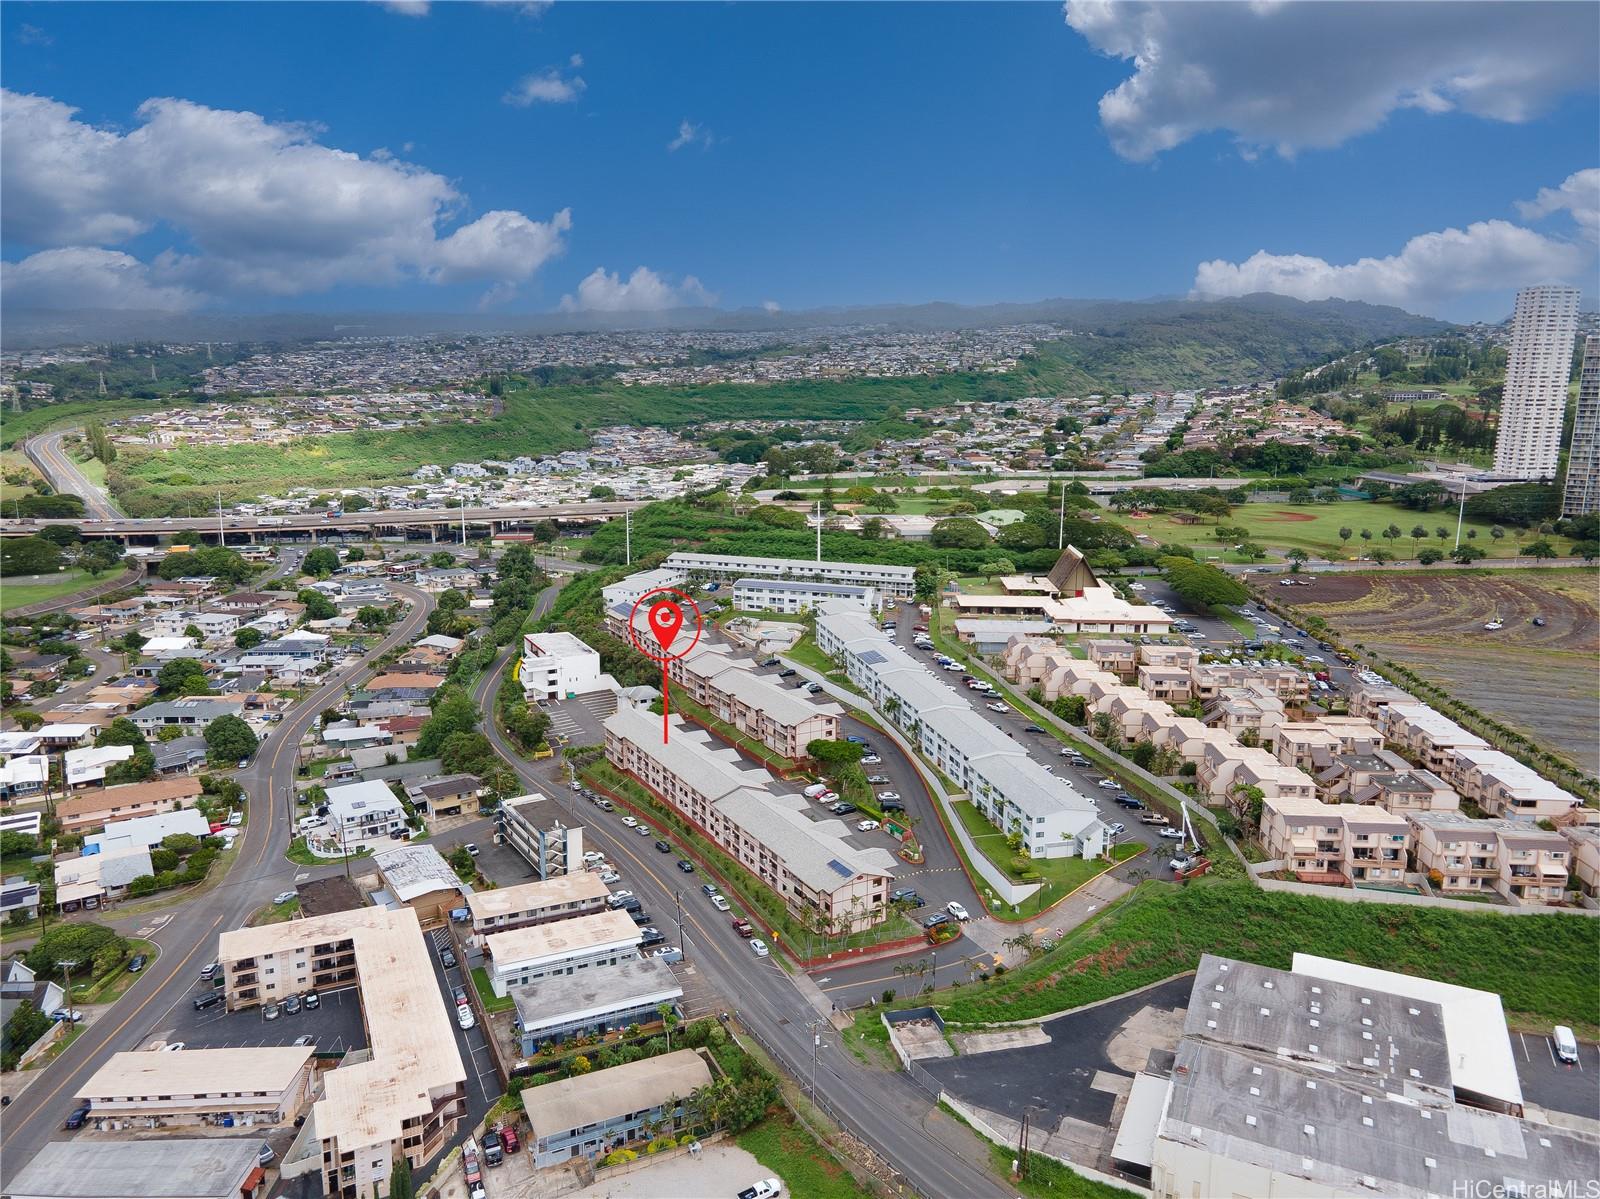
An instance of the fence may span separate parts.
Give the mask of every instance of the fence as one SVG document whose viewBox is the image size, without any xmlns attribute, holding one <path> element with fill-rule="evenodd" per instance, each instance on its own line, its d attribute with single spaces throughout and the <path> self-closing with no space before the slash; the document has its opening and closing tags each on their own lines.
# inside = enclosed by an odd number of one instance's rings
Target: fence
<svg viewBox="0 0 1600 1199">
<path fill-rule="evenodd" d="M 1511 906 L 1452 899 L 1442 896 L 1324 886 L 1263 878 L 1254 880 L 1263 890 L 1286 892 L 1351 903 L 1395 904 L 1430 907 L 1495 916 L 1531 916 L 1553 914 L 1596 917 L 1600 911 L 1585 907 L 1551 907 L 1528 905 Z"/>
</svg>

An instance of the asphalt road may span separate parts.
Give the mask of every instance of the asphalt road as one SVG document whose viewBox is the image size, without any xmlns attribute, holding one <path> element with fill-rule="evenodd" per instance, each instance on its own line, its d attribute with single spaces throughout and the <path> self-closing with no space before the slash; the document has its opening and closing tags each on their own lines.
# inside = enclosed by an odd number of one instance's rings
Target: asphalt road
<svg viewBox="0 0 1600 1199">
<path fill-rule="evenodd" d="M 292 837 L 292 803 L 298 741 L 324 708 L 334 703 L 368 668 L 364 662 L 417 637 L 433 605 L 433 598 L 411 587 L 391 583 L 393 590 L 412 602 L 412 609 L 357 667 L 344 669 L 289 710 L 249 769 L 235 775 L 248 794 L 248 815 L 236 856 L 225 878 L 201 897 L 180 901 L 164 913 L 172 918 L 150 937 L 162 951 L 127 992 L 93 1024 L 6 1109 L 4 1158 L 0 1165 L 0 1181 L 8 1181 L 49 1139 L 66 1138 L 59 1129 L 80 1086 L 116 1052 L 138 1048 L 161 1030 L 175 1026 L 174 1007 L 187 1003 L 200 969 L 214 958 L 220 932 L 239 927 L 277 892 L 291 886 L 304 871 L 283 856 Z M 115 908 L 100 919 L 117 918 Z M 321 874 L 339 867 L 321 867 Z"/>
<path fill-rule="evenodd" d="M 700 876 L 680 874 L 673 866 L 677 856 L 657 853 L 652 839 L 635 836 L 621 825 L 618 814 L 606 815 L 570 791 L 558 759 L 536 764 L 522 761 L 491 722 L 485 729 L 498 750 L 511 762 L 530 790 L 544 793 L 585 829 L 585 842 L 605 853 L 623 877 L 620 887 L 633 891 L 669 940 L 685 950 L 685 964 L 730 1002 L 738 1019 L 760 1035 L 796 1079 L 809 1079 L 813 1036 L 806 1026 L 827 1014 L 825 1000 L 820 1012 L 773 957 L 759 959 L 731 927 L 728 916 L 716 911 L 699 891 Z M 856 1134 L 885 1156 L 926 1194 L 941 1199 L 1004 1199 L 1014 1193 L 922 1127 L 931 1104 L 905 1076 L 863 1067 L 824 1024 L 816 1069 L 817 1096 Z M 474 689 L 481 703 L 491 698 L 510 657 L 505 654 Z"/>
<path fill-rule="evenodd" d="M 86 516 L 97 521 L 120 520 L 124 519 L 111 503 L 103 491 L 85 476 L 63 447 L 63 441 L 68 429 L 40 435 L 24 444 L 24 451 L 58 493 L 75 495 L 84 500 Z"/>
</svg>

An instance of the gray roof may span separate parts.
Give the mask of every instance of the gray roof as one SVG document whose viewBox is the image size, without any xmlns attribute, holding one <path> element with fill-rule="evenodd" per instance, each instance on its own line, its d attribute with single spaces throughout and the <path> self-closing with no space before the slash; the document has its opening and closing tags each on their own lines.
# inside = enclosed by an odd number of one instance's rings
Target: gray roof
<svg viewBox="0 0 1600 1199">
<path fill-rule="evenodd" d="M 835 595 L 849 597 L 859 597 L 865 595 L 867 588 L 858 586 L 766 578 L 742 578 L 735 581 L 733 585 L 735 589 L 756 587 L 768 590 Z"/>
<path fill-rule="evenodd" d="M 1480 1180 L 1494 1184 L 1503 1194 L 1563 1194 L 1572 1180 L 1593 1178 L 1600 1141 L 1548 1125 L 1537 1125 L 1506 1115 L 1457 1105 L 1402 1102 L 1339 1071 L 1328 1073 L 1261 1053 L 1186 1038 L 1180 1042 L 1161 1139 L 1314 1181 L 1314 1193 L 1368 1194 L 1419 1199 L 1462 1192 Z"/>
<path fill-rule="evenodd" d="M 100 868 L 100 883 L 103 888 L 123 887 L 129 884 L 134 878 L 153 873 L 152 861 L 148 850 L 140 850 L 136 852 L 106 857 Z"/>
<path fill-rule="evenodd" d="M 83 1141 L 47 1143 L 7 1185 L 7 1194 L 17 1199 L 160 1199 L 221 1199 L 238 1194 L 241 1183 L 255 1166 L 263 1137 L 260 1133 L 248 1137 L 162 1138 L 151 1140 L 95 1142 Z"/>
<path fill-rule="evenodd" d="M 1183 1034 L 1272 1054 L 1289 1055 L 1310 1065 L 1362 1074 L 1374 1087 L 1414 1098 L 1421 1090 L 1447 1096 L 1452 1092 L 1449 1058 L 1439 1050 L 1446 1040 L 1440 1005 L 1363 987 L 1204 954 L 1197 971 Z"/>
<path fill-rule="evenodd" d="M 207 722 L 223 715 L 239 715 L 242 709 L 238 703 L 209 700 L 202 698 L 190 698 L 151 704 L 133 714 L 137 720 L 171 719 L 176 720 L 190 719 Z"/>
<path fill-rule="evenodd" d="M 521 1099 L 535 1139 L 595 1124 L 662 1105 L 672 1098 L 685 1099 L 692 1091 L 713 1081 L 705 1062 L 693 1049 L 677 1051 L 522 1090 Z"/>
<path fill-rule="evenodd" d="M 553 975 L 509 989 L 516 1006 L 518 1018 L 524 1028 L 534 1030 L 588 1013 L 602 1015 L 609 1011 L 625 1011 L 646 1002 L 665 1002 L 682 996 L 682 991 L 669 965 L 662 959 L 646 957 L 622 962 L 600 969 Z"/>
<path fill-rule="evenodd" d="M 165 770 L 187 765 L 195 761 L 202 761 L 207 757 L 208 748 L 203 736 L 195 735 L 176 738 L 167 742 L 156 742 L 150 746 L 158 770 Z"/>
</svg>

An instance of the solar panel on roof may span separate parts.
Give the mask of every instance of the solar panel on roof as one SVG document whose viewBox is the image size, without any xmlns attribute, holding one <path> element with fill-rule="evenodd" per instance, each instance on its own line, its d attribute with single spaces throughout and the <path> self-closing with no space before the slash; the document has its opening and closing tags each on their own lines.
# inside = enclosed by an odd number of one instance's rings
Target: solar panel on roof
<svg viewBox="0 0 1600 1199">
<path fill-rule="evenodd" d="M 869 650 L 862 653 L 860 657 L 864 663 L 873 665 L 883 663 L 887 661 L 886 657 L 877 650 Z"/>
<path fill-rule="evenodd" d="M 851 878 L 855 872 L 836 859 L 829 859 L 828 866 L 842 877 Z"/>
</svg>

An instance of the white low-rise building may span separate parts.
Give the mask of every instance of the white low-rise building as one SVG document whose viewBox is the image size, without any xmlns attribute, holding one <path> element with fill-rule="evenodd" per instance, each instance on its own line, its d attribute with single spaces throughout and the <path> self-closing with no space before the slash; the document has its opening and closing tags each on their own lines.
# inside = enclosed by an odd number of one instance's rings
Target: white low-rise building
<svg viewBox="0 0 1600 1199">
<path fill-rule="evenodd" d="M 491 986 L 497 996 L 507 996 L 510 987 L 524 985 L 539 978 L 604 968 L 637 959 L 642 932 L 625 911 L 609 910 L 492 934 L 484 938 Z"/>
<path fill-rule="evenodd" d="M 713 553 L 678 552 L 669 555 L 665 563 L 666 568 L 685 571 L 690 578 L 710 578 L 728 581 L 759 578 L 805 580 L 873 589 L 887 599 L 910 599 L 914 594 L 914 568 L 909 566 L 800 559 L 773 558 Z"/>
<path fill-rule="evenodd" d="M 354 852 L 362 848 L 372 849 L 385 848 L 393 833 L 406 828 L 407 817 L 403 805 L 381 781 L 363 781 L 327 789 L 328 822 L 309 834 L 327 854 Z"/>
<path fill-rule="evenodd" d="M 631 608 L 644 594 L 664 588 L 677 587 L 688 579 L 688 571 L 682 568 L 663 567 L 634 573 L 602 589 L 603 606 L 608 610 L 620 604 Z"/>
<path fill-rule="evenodd" d="M 569 698 L 602 688 L 602 677 L 599 654 L 582 640 L 568 632 L 525 633 L 518 676 L 527 698 L 553 700 Z"/>
<path fill-rule="evenodd" d="M 738 611 L 771 612 L 793 615 L 809 610 L 825 601 L 847 601 L 875 611 L 881 604 L 873 587 L 826 583 L 813 581 L 760 578 L 741 578 L 734 583 L 734 606 Z"/>
</svg>

